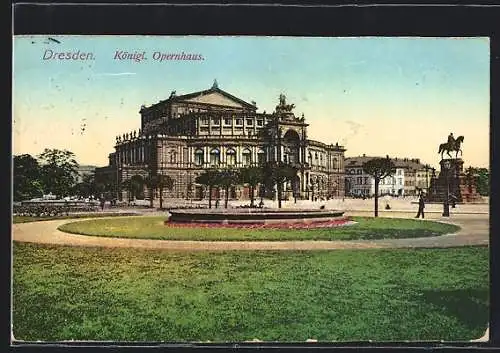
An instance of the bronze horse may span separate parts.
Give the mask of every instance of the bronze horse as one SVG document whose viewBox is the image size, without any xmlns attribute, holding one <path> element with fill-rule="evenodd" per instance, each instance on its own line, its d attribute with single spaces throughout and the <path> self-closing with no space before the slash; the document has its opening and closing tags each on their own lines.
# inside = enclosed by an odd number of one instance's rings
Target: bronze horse
<svg viewBox="0 0 500 353">
<path fill-rule="evenodd" d="M 443 159 L 443 154 L 446 150 L 446 152 L 451 159 L 452 157 L 450 154 L 451 151 L 456 151 L 456 158 L 458 157 L 458 153 L 459 151 L 462 156 L 462 151 L 460 147 L 464 140 L 464 136 L 458 136 L 451 147 L 448 142 L 446 143 L 440 144 L 438 154 L 441 154 L 441 158 Z"/>
</svg>

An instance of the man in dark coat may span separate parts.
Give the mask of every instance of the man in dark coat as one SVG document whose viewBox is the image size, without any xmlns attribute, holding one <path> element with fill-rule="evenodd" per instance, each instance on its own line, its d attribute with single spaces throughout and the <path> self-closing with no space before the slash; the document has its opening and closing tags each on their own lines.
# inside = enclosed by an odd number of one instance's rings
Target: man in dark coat
<svg viewBox="0 0 500 353">
<path fill-rule="evenodd" d="M 418 212 L 415 218 L 419 218 L 421 214 L 422 218 L 424 218 L 424 213 L 425 203 L 423 193 L 421 193 L 419 199 L 419 205 Z"/>
</svg>

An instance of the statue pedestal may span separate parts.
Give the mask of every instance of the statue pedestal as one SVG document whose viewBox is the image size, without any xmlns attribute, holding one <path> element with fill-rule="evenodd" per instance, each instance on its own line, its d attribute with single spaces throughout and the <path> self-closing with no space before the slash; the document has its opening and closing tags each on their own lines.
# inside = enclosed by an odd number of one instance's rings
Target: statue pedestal
<svg viewBox="0 0 500 353">
<path fill-rule="evenodd" d="M 432 179 L 427 197 L 427 201 L 432 202 L 444 202 L 449 192 L 451 203 L 453 199 L 456 203 L 471 202 L 476 202 L 482 199 L 481 197 L 477 192 L 474 178 L 469 177 L 464 173 L 463 168 L 464 161 L 459 158 L 457 159 L 444 159 L 440 161 L 441 170 L 438 176 Z"/>
</svg>

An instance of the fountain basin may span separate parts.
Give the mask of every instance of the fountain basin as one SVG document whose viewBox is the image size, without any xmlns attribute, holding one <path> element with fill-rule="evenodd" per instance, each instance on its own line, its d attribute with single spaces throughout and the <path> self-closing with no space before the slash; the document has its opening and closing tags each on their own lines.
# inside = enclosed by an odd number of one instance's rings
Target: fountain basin
<svg viewBox="0 0 500 353">
<path fill-rule="evenodd" d="M 247 209 L 178 209 L 169 211 L 170 215 L 169 219 L 164 223 L 169 224 L 186 224 L 184 223 L 199 224 L 244 225 L 287 224 L 287 225 L 300 224 L 314 224 L 318 223 L 325 224 L 331 222 L 337 223 L 341 221 L 349 221 L 343 215 L 345 211 L 335 210 L 297 209 L 252 209 Z"/>
</svg>

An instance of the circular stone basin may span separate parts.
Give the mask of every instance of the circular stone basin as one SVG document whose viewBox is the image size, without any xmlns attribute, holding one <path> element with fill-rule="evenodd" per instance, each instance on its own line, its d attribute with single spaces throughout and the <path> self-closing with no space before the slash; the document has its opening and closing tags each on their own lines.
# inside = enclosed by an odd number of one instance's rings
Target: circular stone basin
<svg viewBox="0 0 500 353">
<path fill-rule="evenodd" d="M 344 211 L 334 210 L 298 209 L 269 209 L 250 208 L 246 209 L 178 209 L 169 211 L 170 215 L 169 219 L 164 223 L 167 225 L 194 225 L 198 226 L 202 225 L 238 227 L 252 227 L 256 226 L 263 227 L 284 227 L 288 228 L 294 226 L 301 228 L 305 227 L 330 227 L 343 225 L 349 223 L 349 219 L 343 216 Z"/>
</svg>

